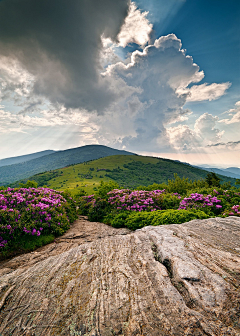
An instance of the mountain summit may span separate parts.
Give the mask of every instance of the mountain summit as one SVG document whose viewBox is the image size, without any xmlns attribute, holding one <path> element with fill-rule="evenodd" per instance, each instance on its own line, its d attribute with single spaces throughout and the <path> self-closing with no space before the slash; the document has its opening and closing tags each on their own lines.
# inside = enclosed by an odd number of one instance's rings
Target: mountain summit
<svg viewBox="0 0 240 336">
<path fill-rule="evenodd" d="M 0 185 L 3 185 L 11 183 L 21 179 L 24 179 L 36 174 L 43 172 L 65 167 L 71 165 L 81 163 L 92 160 L 95 160 L 103 157 L 115 155 L 133 155 L 134 153 L 126 152 L 128 151 L 114 149 L 106 146 L 100 145 L 88 145 L 80 147 L 55 152 L 36 158 L 23 162 L 6 166 L 0 167 Z"/>
</svg>

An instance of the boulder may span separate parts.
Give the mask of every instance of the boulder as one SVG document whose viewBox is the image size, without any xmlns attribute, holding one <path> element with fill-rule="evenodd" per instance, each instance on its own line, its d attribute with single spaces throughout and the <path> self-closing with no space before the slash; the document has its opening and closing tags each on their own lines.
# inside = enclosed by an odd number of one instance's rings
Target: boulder
<svg viewBox="0 0 240 336">
<path fill-rule="evenodd" d="M 236 217 L 194 220 L 189 223 L 160 226 L 149 226 L 134 232 L 124 229 L 115 229 L 101 223 L 92 223 L 83 218 L 79 219 L 68 232 L 53 243 L 39 249 L 35 252 L 16 257 L 0 264 L 0 334 L 5 336 L 34 335 L 66 335 L 105 336 L 116 335 L 133 336 L 187 335 L 195 336 L 206 335 L 211 336 L 240 335 L 240 220 Z"/>
</svg>

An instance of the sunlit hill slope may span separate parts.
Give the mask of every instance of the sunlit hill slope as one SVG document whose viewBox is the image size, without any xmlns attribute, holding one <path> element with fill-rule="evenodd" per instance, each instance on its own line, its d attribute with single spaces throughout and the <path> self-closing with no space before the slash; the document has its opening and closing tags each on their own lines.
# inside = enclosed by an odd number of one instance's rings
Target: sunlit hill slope
<svg viewBox="0 0 240 336">
<path fill-rule="evenodd" d="M 29 178 L 31 180 L 35 180 L 39 186 L 47 185 L 51 188 L 58 190 L 63 190 L 67 189 L 74 193 L 78 193 L 83 188 L 89 195 L 95 191 L 102 181 L 115 180 L 121 187 L 128 188 L 135 188 L 141 185 L 143 186 L 147 186 L 154 183 L 161 183 L 166 182 L 174 177 L 175 172 L 181 177 L 187 177 L 191 180 L 196 180 L 205 178 L 208 172 L 183 163 L 171 160 L 151 157 L 131 155 L 114 155 L 83 163 L 35 175 Z M 223 182 L 230 181 L 233 185 L 236 180 L 224 176 L 220 176 Z"/>
</svg>

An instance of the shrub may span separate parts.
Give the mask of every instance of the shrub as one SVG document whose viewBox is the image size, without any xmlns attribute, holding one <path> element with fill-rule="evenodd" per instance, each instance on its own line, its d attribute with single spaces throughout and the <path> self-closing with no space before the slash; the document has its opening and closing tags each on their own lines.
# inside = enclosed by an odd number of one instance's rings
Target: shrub
<svg viewBox="0 0 240 336">
<path fill-rule="evenodd" d="M 83 196 L 79 198 L 77 198 L 78 212 L 81 215 L 87 216 L 89 213 L 90 207 L 94 206 L 96 201 L 93 194 L 88 196 Z"/>
<path fill-rule="evenodd" d="M 178 193 L 170 193 L 165 190 L 153 190 L 149 191 L 143 190 L 116 189 L 106 192 L 111 185 L 102 184 L 102 192 L 103 198 L 92 195 L 82 197 L 79 202 L 79 213 L 85 215 L 89 215 L 89 220 L 96 221 L 100 221 L 104 220 L 105 223 L 110 224 L 116 227 L 121 227 L 125 225 L 124 223 L 131 213 L 143 213 L 142 217 L 139 217 L 139 226 L 150 225 L 149 218 L 152 218 L 149 212 L 156 213 L 160 210 L 177 210 L 176 214 L 180 219 L 182 224 L 182 214 L 186 215 L 186 212 L 181 213 L 181 210 L 188 210 L 196 213 L 197 210 L 201 210 L 200 215 L 203 211 L 207 217 L 224 216 L 228 213 L 232 213 L 232 207 L 240 203 L 240 193 L 237 189 L 233 187 L 229 190 L 224 190 L 220 187 L 209 187 L 200 180 L 198 187 L 192 190 L 187 192 L 186 197 L 182 196 Z M 193 185 L 195 184 L 186 180 L 184 183 Z M 178 181 L 177 176 L 174 180 Z M 169 220 L 165 218 L 164 220 Z"/>
<path fill-rule="evenodd" d="M 159 210 L 151 212 L 140 212 L 136 213 L 130 212 L 122 212 L 116 215 L 112 218 L 105 218 L 105 222 L 115 227 L 126 227 L 132 230 L 136 230 L 145 226 L 151 225 L 158 226 L 156 225 L 176 224 L 180 224 L 195 219 L 205 219 L 210 217 L 202 211 L 198 210 L 178 210 L 170 209 L 168 210 Z"/>
<path fill-rule="evenodd" d="M 130 211 L 124 211 L 119 213 L 113 212 L 109 213 L 108 215 L 104 217 L 103 221 L 105 224 L 109 224 L 114 227 L 117 228 L 121 228 L 125 227 L 126 222 L 128 217 L 131 213 Z"/>
<path fill-rule="evenodd" d="M 96 197 L 107 199 L 108 197 L 107 193 L 114 189 L 119 188 L 119 186 L 116 182 L 112 181 L 106 182 L 101 181 L 100 185 L 96 194 Z"/>
<path fill-rule="evenodd" d="M 108 204 L 107 200 L 98 198 L 97 201 L 92 203 L 89 208 L 88 215 L 88 219 L 91 221 L 102 221 L 103 219 L 111 210 L 109 203 Z"/>
<path fill-rule="evenodd" d="M 24 188 L 37 188 L 38 184 L 36 181 L 32 181 L 28 180 L 25 184 L 23 183 L 19 183 L 19 187 Z"/>
<path fill-rule="evenodd" d="M 120 211 L 124 210 L 131 211 L 139 211 L 137 212 L 146 211 L 154 211 L 158 209 L 166 209 L 170 207 L 178 208 L 181 197 L 179 194 L 166 194 L 164 190 L 155 190 L 151 191 L 139 190 L 132 191 L 129 189 L 114 189 L 108 193 L 108 201 L 111 205 L 113 209 Z"/>
<path fill-rule="evenodd" d="M 209 172 L 206 177 L 205 180 L 208 185 L 209 186 L 220 187 L 220 183 L 221 179 L 216 175 L 217 174 L 213 172 Z"/>
<path fill-rule="evenodd" d="M 76 205 L 70 196 L 66 193 L 59 192 L 46 188 L 21 188 L 13 189 L 9 188 L 0 192 L 0 247 L 3 249 L 15 245 L 19 241 L 20 237 L 27 236 L 36 236 L 53 234 L 55 236 L 61 235 L 70 227 L 70 223 L 74 221 L 77 217 L 76 212 Z"/>
<path fill-rule="evenodd" d="M 232 216 L 236 216 L 240 217 L 240 205 L 235 205 L 231 207 L 231 209 L 224 210 L 226 211 L 223 213 L 223 217 Z"/>
<path fill-rule="evenodd" d="M 220 214 L 222 207 L 222 205 L 218 204 L 222 201 L 216 197 L 218 196 L 213 196 L 209 194 L 209 195 L 205 196 L 202 194 L 197 193 L 193 193 L 186 197 L 180 202 L 179 210 L 182 209 L 186 210 L 189 209 L 202 209 L 202 210 L 210 215 L 211 214 L 215 215 Z"/>
</svg>

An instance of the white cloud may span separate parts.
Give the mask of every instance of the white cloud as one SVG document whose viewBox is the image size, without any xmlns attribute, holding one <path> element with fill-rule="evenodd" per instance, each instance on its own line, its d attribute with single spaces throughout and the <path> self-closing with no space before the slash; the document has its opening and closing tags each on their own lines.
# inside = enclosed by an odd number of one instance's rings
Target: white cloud
<svg viewBox="0 0 240 336">
<path fill-rule="evenodd" d="M 179 125 L 175 127 L 171 127 L 167 129 L 167 132 L 171 145 L 179 151 L 192 152 L 200 150 L 205 148 L 210 145 L 215 143 L 220 140 L 224 132 L 216 128 L 216 124 L 218 120 L 218 117 L 214 117 L 213 115 L 205 113 L 196 120 L 193 131 L 188 125 Z"/>
<path fill-rule="evenodd" d="M 103 48 L 102 49 L 100 53 L 100 63 L 103 68 L 106 68 L 108 65 L 113 64 L 114 64 L 121 61 L 120 57 L 115 53 L 115 52 L 118 47 L 119 46 L 115 43 L 109 38 L 107 38 L 103 35 L 102 34 L 101 39 Z"/>
<path fill-rule="evenodd" d="M 115 85 L 115 81 L 122 81 L 121 89 L 124 93 L 118 103 L 111 106 L 108 112 L 97 123 L 100 127 L 99 131 L 102 142 L 105 132 L 110 142 L 109 144 L 114 143 L 120 147 L 125 146 L 130 150 L 150 150 L 155 151 L 161 148 L 165 150 L 172 150 L 166 129 L 168 124 L 186 120 L 191 112 L 183 107 L 186 102 L 186 94 L 179 95 L 176 91 L 180 85 L 184 85 L 201 80 L 204 75 L 197 65 L 193 62 L 192 58 L 186 55 L 182 47 L 181 41 L 173 34 L 169 34 L 156 40 L 154 44 L 146 47 L 142 51 L 134 51 L 131 56 L 129 63 L 119 62 L 108 67 L 104 75 Z M 115 89 L 120 89 L 118 84 Z"/>
<path fill-rule="evenodd" d="M 198 119 L 193 130 L 186 125 L 179 125 L 175 127 L 169 127 L 170 124 L 186 121 L 192 112 L 183 107 L 189 98 L 189 91 L 179 92 L 180 88 L 186 88 L 189 84 L 200 82 L 205 75 L 182 48 L 181 40 L 172 33 L 156 40 L 153 45 L 149 45 L 141 51 L 134 51 L 128 60 L 121 61 L 114 53 L 116 46 L 111 39 L 107 39 L 102 36 L 102 44 L 104 49 L 100 59 L 106 66 L 111 63 L 101 75 L 101 83 L 107 83 L 105 95 L 109 93 L 109 107 L 102 112 L 101 105 L 99 111 L 81 108 L 67 108 L 62 104 L 54 104 L 50 105 L 48 101 L 40 100 L 38 95 L 32 95 L 31 86 L 35 78 L 22 69 L 17 62 L 2 66 L 2 80 L 5 96 L 13 92 L 22 110 L 18 114 L 0 110 L 0 121 L 1 125 L 0 132 L 13 131 L 25 132 L 32 128 L 63 127 L 77 125 L 79 129 L 79 135 L 81 139 L 95 143 L 99 143 L 135 151 L 153 151 L 172 152 L 176 150 L 194 151 L 196 147 L 202 147 L 220 140 L 222 133 L 216 127 L 217 119 L 209 114 L 205 114 Z M 210 97 L 209 85 L 196 85 L 191 88 L 198 87 L 202 93 L 207 86 L 208 97 Z M 135 7 L 134 11 L 146 19 L 146 15 L 141 14 Z"/>
<path fill-rule="evenodd" d="M 125 47 L 131 43 L 135 43 L 141 46 L 145 46 L 149 42 L 150 38 L 150 33 L 151 35 L 153 25 L 149 22 L 147 18 L 148 12 L 142 12 L 139 10 L 134 2 L 131 2 L 129 9 L 128 15 L 125 19 L 125 21 L 118 36 L 119 44 L 120 46 Z"/>
<path fill-rule="evenodd" d="M 57 107 L 59 108 L 52 108 L 42 111 L 36 115 L 26 115 L 18 113 L 18 114 L 11 113 L 0 109 L 0 133 L 19 132 L 26 132 L 32 128 L 50 127 L 59 126 L 78 125 L 79 129 L 79 133 L 83 132 L 84 133 L 88 132 L 94 134 L 98 129 L 97 125 L 93 123 L 89 122 L 89 115 L 86 111 L 82 110 L 74 109 L 67 109 L 62 106 Z"/>
<path fill-rule="evenodd" d="M 210 114 L 206 113 L 205 113 L 196 120 L 194 128 L 195 133 L 201 137 L 203 142 L 214 143 L 219 140 L 222 136 L 224 132 L 216 128 L 216 122 L 217 122 L 219 118 Z"/>
<path fill-rule="evenodd" d="M 175 127 L 171 127 L 167 129 L 167 133 L 169 137 L 171 145 L 178 151 L 190 152 L 195 150 L 195 149 L 199 147 L 200 143 L 200 138 L 194 133 L 195 132 L 188 127 L 190 126 L 184 125 L 179 125 Z"/>
<path fill-rule="evenodd" d="M 190 102 L 203 101 L 208 100 L 210 101 L 215 100 L 226 94 L 226 90 L 231 86 L 231 83 L 227 82 L 225 83 L 221 83 L 219 84 L 215 83 L 209 84 L 205 83 L 200 85 L 195 85 L 190 88 L 188 88 L 180 86 L 177 91 L 180 94 L 186 94 L 187 96 L 187 101 Z"/>
<path fill-rule="evenodd" d="M 226 124 L 230 124 L 239 123 L 240 121 L 240 101 L 239 101 L 235 103 L 235 108 L 228 110 L 230 111 L 224 112 L 227 114 L 230 116 L 232 117 L 228 119 L 223 119 L 218 122 L 220 122 Z"/>
</svg>

